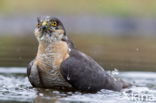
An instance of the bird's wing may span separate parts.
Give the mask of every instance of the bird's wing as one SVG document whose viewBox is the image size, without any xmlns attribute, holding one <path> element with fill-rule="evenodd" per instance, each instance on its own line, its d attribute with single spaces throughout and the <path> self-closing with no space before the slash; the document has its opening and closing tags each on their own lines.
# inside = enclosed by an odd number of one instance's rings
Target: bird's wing
<svg viewBox="0 0 156 103">
<path fill-rule="evenodd" d="M 43 83 L 40 75 L 40 71 L 38 71 L 39 69 L 38 68 L 40 67 L 36 66 L 33 66 L 33 65 L 35 61 L 36 60 L 33 60 L 28 64 L 27 69 L 27 75 L 29 80 L 33 87 L 43 87 Z"/>
<path fill-rule="evenodd" d="M 35 87 L 34 83 L 31 81 L 30 77 L 31 71 L 34 61 L 33 59 L 28 65 L 27 68 L 27 74 L 28 78 L 30 81 L 30 83 L 33 84 L 31 85 Z"/>
<path fill-rule="evenodd" d="M 63 61 L 60 67 L 60 69 L 61 73 L 65 80 L 69 83 L 75 88 L 79 90 L 86 91 L 97 91 L 103 89 L 107 89 L 114 90 L 118 91 L 121 90 L 123 85 L 117 80 L 116 80 L 105 72 L 104 69 L 91 58 L 86 55 L 83 53 L 75 49 L 72 49 L 70 53 L 70 57 Z"/>
</svg>

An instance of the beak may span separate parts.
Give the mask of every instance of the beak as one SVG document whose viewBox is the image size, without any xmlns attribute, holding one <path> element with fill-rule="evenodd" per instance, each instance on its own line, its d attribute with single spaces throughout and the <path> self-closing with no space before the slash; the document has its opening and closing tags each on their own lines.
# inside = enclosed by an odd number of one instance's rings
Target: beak
<svg viewBox="0 0 156 103">
<path fill-rule="evenodd" d="M 47 21 L 44 21 L 42 24 L 42 29 L 45 30 L 46 30 L 47 26 Z"/>
<path fill-rule="evenodd" d="M 42 24 L 42 26 L 46 26 L 47 25 L 47 21 L 44 21 Z"/>
</svg>

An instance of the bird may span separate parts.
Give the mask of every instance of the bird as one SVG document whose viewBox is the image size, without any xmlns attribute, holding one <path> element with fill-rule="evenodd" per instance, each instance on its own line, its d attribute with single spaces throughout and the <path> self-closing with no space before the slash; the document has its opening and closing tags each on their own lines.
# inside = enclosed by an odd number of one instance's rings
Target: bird
<svg viewBox="0 0 156 103">
<path fill-rule="evenodd" d="M 38 88 L 59 89 L 63 89 L 76 90 L 84 92 L 96 92 L 102 90 L 100 89 L 104 89 L 116 91 L 121 91 L 122 89 L 130 87 L 130 83 L 127 82 L 119 78 L 116 78 L 112 76 L 101 66 L 93 59 L 89 56 L 77 49 L 72 41 L 68 36 L 62 22 L 57 18 L 56 17 L 46 16 L 40 16 L 42 17 L 37 17 L 37 24 L 34 31 L 35 36 L 38 42 L 38 48 L 36 57 L 28 64 L 27 69 L 27 75 L 30 82 L 33 87 Z"/>
</svg>

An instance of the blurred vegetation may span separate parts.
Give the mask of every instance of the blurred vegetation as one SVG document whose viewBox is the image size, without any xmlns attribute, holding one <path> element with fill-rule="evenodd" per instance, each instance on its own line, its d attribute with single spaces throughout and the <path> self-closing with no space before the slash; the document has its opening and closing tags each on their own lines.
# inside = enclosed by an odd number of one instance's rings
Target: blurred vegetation
<svg viewBox="0 0 156 103">
<path fill-rule="evenodd" d="M 10 13 L 19 12 L 24 14 L 29 13 L 45 13 L 49 12 L 54 13 L 69 14 L 73 15 L 71 14 L 106 14 L 125 15 L 123 16 L 130 15 L 155 15 L 156 13 L 156 1 L 154 0 L 0 0 L 0 10 L 5 13 Z"/>
<path fill-rule="evenodd" d="M 128 19 L 120 18 L 121 20 L 117 19 L 114 24 L 110 20 L 107 26 L 111 25 L 121 24 L 117 22 L 124 23 L 123 28 L 128 25 L 131 29 L 131 21 L 134 26 L 133 32 L 135 30 L 135 26 L 139 28 L 138 24 L 135 21 L 137 17 L 146 17 L 146 16 L 155 17 L 156 13 L 156 0 L 41 0 L 0 0 L 0 17 L 3 15 L 8 17 L 0 18 L 0 20 L 7 24 L 6 26 L 0 25 L 1 29 L 14 26 L 13 25 L 17 26 L 18 29 L 13 28 L 12 30 L 17 31 L 20 29 L 20 35 L 6 34 L 1 32 L 0 39 L 0 66 L 25 66 L 35 57 L 37 50 L 37 42 L 33 35 L 29 35 L 31 31 L 25 32 L 21 30 L 23 30 L 19 24 L 22 24 L 26 22 L 31 26 L 32 21 L 26 21 L 28 17 L 35 17 L 38 15 L 59 15 L 59 14 L 63 17 L 67 15 L 67 19 L 69 17 L 74 20 L 72 17 L 75 16 L 82 17 L 82 22 L 84 21 L 83 17 L 93 15 L 93 18 L 98 19 L 104 15 L 119 18 L 116 16 L 124 16 Z M 142 36 L 133 36 L 137 33 L 125 31 L 121 37 L 121 35 L 115 36 L 107 36 L 103 34 L 101 35 L 95 35 L 96 33 L 88 35 L 84 33 L 76 35 L 74 30 L 71 36 L 71 37 L 77 47 L 84 52 L 92 57 L 105 68 L 110 70 L 115 68 L 125 70 L 147 70 L 156 71 L 156 56 L 155 54 L 156 50 L 155 41 L 156 37 L 146 35 L 146 37 Z M 155 28 L 155 24 L 152 22 L 147 18 L 148 22 L 143 23 L 146 25 L 142 27 L 144 27 Z M 134 22 L 130 17 L 135 15 Z M 26 19 L 21 19 L 26 15 Z M 141 20 L 139 25 L 143 25 Z M 70 26 L 73 23 L 71 19 Z M 83 23 L 79 26 L 83 27 Z M 100 23 L 95 24 L 100 26 Z M 17 20 L 18 24 L 16 25 L 15 25 Z M 76 25 L 75 27 L 80 27 Z M 79 24 L 79 21 L 76 23 Z M 115 26 L 119 27 L 120 25 Z"/>
<path fill-rule="evenodd" d="M 116 68 L 120 70 L 139 70 L 156 71 L 156 58 L 155 51 L 156 53 L 156 48 L 155 44 L 156 44 L 155 38 L 151 38 L 151 37 L 147 38 L 141 37 L 120 37 L 96 35 L 75 35 L 73 34 L 69 36 L 74 42 L 74 43 L 78 49 L 84 52 L 88 55 L 92 57 L 106 69 L 108 70 Z M 38 47 L 37 41 L 34 36 L 30 35 L 26 35 L 28 36 L 1 36 L 0 39 L 0 51 L 1 49 L 0 56 L 0 66 L 27 66 L 27 65 L 36 55 L 37 49 L 37 45 Z"/>
</svg>

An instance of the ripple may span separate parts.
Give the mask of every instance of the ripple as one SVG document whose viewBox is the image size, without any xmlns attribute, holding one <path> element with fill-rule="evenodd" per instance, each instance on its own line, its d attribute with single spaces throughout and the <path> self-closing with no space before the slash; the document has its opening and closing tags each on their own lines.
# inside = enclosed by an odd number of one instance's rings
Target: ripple
<svg viewBox="0 0 156 103">
<path fill-rule="evenodd" d="M 23 101 L 28 101 L 33 99 L 36 94 L 35 90 L 29 88 L 31 87 L 31 86 L 27 78 L 27 77 L 20 76 L 25 74 L 25 69 L 23 68 L 0 68 L 0 88 L 1 86 L 0 91 L 0 100 L 7 101 L 5 100 L 9 101 L 7 100 L 12 101 L 12 100 Z M 15 76 L 12 74 L 22 74 L 19 76 Z M 9 75 L 4 75 L 7 74 Z"/>
<path fill-rule="evenodd" d="M 140 103 L 145 102 L 152 103 L 156 102 L 156 73 L 154 72 L 119 72 L 119 76 L 123 78 L 127 81 L 134 83 L 135 86 L 131 87 L 132 88 L 125 89 L 120 92 L 116 92 L 108 90 L 102 90 L 97 93 L 93 94 L 89 93 L 71 92 L 55 91 L 57 90 L 47 89 L 36 89 L 32 88 L 26 76 L 26 68 L 6 68 L 2 67 L 4 68 L 0 68 L 0 102 L 6 103 L 10 103 L 6 101 L 11 101 L 9 102 L 17 101 L 14 103 L 22 103 L 26 102 L 31 103 L 29 102 L 38 103 L 47 103 L 45 102 L 52 103 L 116 103 L 116 101 L 120 102 L 121 103 Z"/>
<path fill-rule="evenodd" d="M 5 68 L 7 67 L 0 67 L 0 73 L 3 74 L 25 74 L 26 72 L 26 68 L 12 67 L 8 68 L 10 67 Z"/>
</svg>

